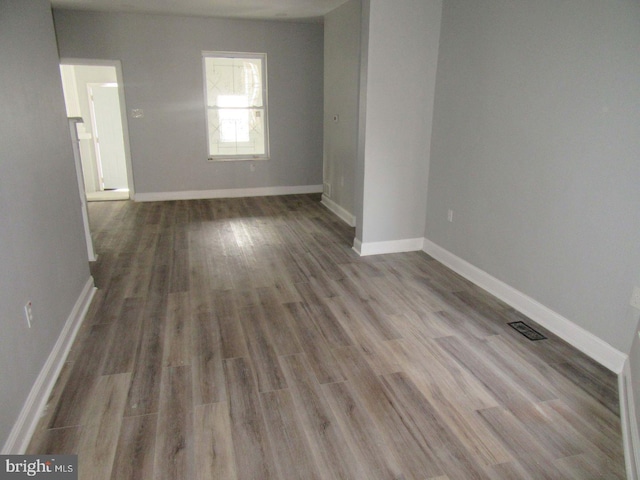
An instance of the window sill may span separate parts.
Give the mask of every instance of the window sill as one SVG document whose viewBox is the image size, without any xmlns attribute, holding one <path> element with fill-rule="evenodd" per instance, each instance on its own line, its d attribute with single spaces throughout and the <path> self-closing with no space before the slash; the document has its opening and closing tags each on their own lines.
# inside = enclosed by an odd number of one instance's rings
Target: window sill
<svg viewBox="0 0 640 480">
<path fill-rule="evenodd" d="M 208 160 L 210 162 L 227 162 L 248 161 L 259 161 L 270 160 L 270 157 L 252 157 L 209 157 Z"/>
</svg>

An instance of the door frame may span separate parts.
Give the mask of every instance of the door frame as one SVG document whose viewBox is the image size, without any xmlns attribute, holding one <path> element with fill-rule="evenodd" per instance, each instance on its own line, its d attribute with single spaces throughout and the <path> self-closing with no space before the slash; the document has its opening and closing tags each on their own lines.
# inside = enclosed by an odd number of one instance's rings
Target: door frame
<svg viewBox="0 0 640 480">
<path fill-rule="evenodd" d="M 101 146 L 99 140 L 96 116 L 96 107 L 94 101 L 94 88 L 99 87 L 118 88 L 118 83 L 102 82 L 100 83 L 87 83 L 87 92 L 91 121 L 91 126 L 93 133 L 93 139 L 96 166 L 98 174 L 98 183 L 100 191 L 105 191 L 104 178 L 104 166 L 102 156 Z M 122 113 L 122 107 L 118 105 L 119 112 Z M 126 168 L 126 160 L 125 162 L 125 170 Z"/>
<path fill-rule="evenodd" d="M 135 197 L 135 192 L 133 172 L 131 157 L 129 137 L 129 129 L 127 119 L 127 111 L 124 92 L 121 61 L 117 60 L 84 59 L 76 58 L 62 57 L 59 63 L 62 65 L 101 66 L 115 67 L 120 108 L 123 136 L 127 176 L 127 180 L 129 191 L 129 196 L 132 201 Z M 81 193 L 84 195 L 84 191 Z"/>
<path fill-rule="evenodd" d="M 80 152 L 77 128 L 77 124 L 84 120 L 80 117 L 73 117 L 68 119 L 70 130 L 70 134 L 72 142 L 72 147 L 74 155 L 74 160 L 81 203 L 81 210 L 87 250 L 89 261 L 96 261 L 97 259 L 90 230 L 87 202 L 85 190 L 86 190 Z"/>
</svg>

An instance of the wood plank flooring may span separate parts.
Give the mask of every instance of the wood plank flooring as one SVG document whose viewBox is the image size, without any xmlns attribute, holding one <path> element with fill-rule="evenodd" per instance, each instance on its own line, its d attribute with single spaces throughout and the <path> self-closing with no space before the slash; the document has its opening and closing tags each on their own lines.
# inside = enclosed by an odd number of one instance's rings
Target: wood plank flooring
<svg viewBox="0 0 640 480">
<path fill-rule="evenodd" d="M 193 480 L 344 479 L 468 480 L 473 479 L 625 479 L 616 376 L 422 252 L 359 258 L 350 248 L 355 232 L 320 205 L 318 195 L 141 203 L 100 201 L 89 205 L 98 261 L 90 265 L 98 291 L 29 448 L 29 453 L 78 453 L 81 479 L 112 480 L 147 479 Z M 549 339 L 532 343 L 506 324 L 522 319 Z"/>
</svg>

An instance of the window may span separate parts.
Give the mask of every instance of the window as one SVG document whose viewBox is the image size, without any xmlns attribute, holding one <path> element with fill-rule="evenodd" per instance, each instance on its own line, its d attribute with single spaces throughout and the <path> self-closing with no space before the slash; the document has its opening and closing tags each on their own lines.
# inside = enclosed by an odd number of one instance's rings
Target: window
<svg viewBox="0 0 640 480">
<path fill-rule="evenodd" d="M 267 106 L 266 63 L 266 54 L 213 52 L 204 52 L 203 56 L 209 160 L 218 160 L 267 159 L 269 155 Z"/>
</svg>

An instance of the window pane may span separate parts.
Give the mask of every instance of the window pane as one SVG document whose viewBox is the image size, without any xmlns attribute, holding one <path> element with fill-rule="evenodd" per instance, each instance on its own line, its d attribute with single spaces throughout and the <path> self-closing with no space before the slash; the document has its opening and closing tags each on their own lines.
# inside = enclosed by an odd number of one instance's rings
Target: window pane
<svg viewBox="0 0 640 480">
<path fill-rule="evenodd" d="M 265 145 L 265 126 L 264 111 L 260 109 L 208 108 L 209 146 L 210 154 L 214 156 L 237 155 L 262 155 L 266 154 Z"/>
<path fill-rule="evenodd" d="M 213 53 L 203 53 L 204 65 L 209 155 L 211 159 L 219 159 L 268 158 L 268 128 L 266 88 L 266 56 L 262 54 L 237 54 L 223 53 L 217 54 Z"/>
<path fill-rule="evenodd" d="M 205 62 L 207 85 L 207 106 L 220 106 L 221 99 L 231 96 L 243 98 L 246 106 L 263 107 L 262 88 L 262 63 L 260 59 L 251 59 L 216 57 L 206 57 Z"/>
</svg>

